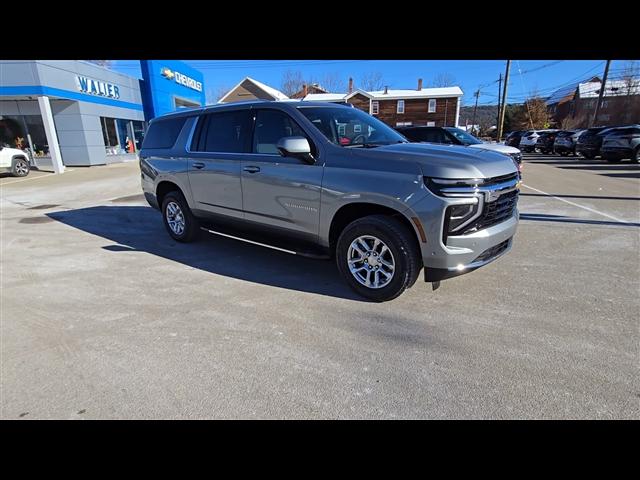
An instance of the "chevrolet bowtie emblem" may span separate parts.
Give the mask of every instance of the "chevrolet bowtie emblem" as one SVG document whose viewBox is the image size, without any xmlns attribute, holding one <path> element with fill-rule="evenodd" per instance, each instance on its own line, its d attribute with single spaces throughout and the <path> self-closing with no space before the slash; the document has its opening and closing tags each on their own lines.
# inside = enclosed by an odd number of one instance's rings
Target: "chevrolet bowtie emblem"
<svg viewBox="0 0 640 480">
<path fill-rule="evenodd" d="M 175 74 L 175 73 L 168 68 L 164 67 L 161 71 L 161 75 L 170 80 L 174 78 Z"/>
</svg>

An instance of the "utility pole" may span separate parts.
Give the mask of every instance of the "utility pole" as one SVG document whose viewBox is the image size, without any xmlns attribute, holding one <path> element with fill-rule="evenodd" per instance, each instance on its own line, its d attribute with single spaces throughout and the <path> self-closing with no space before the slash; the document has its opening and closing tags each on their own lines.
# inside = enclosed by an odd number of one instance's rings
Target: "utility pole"
<svg viewBox="0 0 640 480">
<path fill-rule="evenodd" d="M 496 120 L 498 125 L 500 120 L 501 104 L 501 98 L 502 78 L 502 74 L 500 74 L 498 82 L 499 82 L 498 95 L 498 115 Z"/>
<path fill-rule="evenodd" d="M 500 110 L 500 116 L 498 128 L 497 141 L 500 142 L 502 137 L 504 120 L 505 114 L 507 95 L 509 77 L 510 65 L 511 60 L 507 60 L 505 76 L 503 93 L 502 100 L 502 106 Z"/>
<path fill-rule="evenodd" d="M 606 86 L 606 83 L 611 60 L 607 60 L 604 72 L 603 79 L 600 90 L 595 112 L 593 118 L 591 122 L 590 127 L 592 127 L 596 124 L 598 115 L 601 107 Z"/>
<path fill-rule="evenodd" d="M 473 114 L 472 125 L 472 132 L 475 127 L 476 115 L 477 108 L 479 96 L 480 94 L 480 90 L 477 90 L 474 94 L 476 98 L 475 103 Z"/>
</svg>

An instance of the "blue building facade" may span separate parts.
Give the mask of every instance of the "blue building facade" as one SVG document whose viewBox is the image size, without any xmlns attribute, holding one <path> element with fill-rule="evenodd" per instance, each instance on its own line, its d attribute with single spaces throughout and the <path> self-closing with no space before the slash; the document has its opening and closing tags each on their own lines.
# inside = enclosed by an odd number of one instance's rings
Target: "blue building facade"
<svg viewBox="0 0 640 480">
<path fill-rule="evenodd" d="M 33 166 L 47 169 L 47 165 L 64 165 L 89 166 L 134 159 L 142 144 L 148 121 L 160 115 L 185 107 L 197 107 L 205 105 L 205 91 L 202 73 L 182 62 L 173 60 L 141 60 L 142 79 L 122 74 L 89 62 L 74 60 L 1 60 L 0 65 L 0 144 L 27 151 Z"/>
<path fill-rule="evenodd" d="M 183 62 L 172 60 L 141 60 L 141 67 L 142 74 L 141 91 L 146 121 L 166 113 L 185 107 L 196 107 L 205 105 L 204 77 L 202 73 Z"/>
</svg>

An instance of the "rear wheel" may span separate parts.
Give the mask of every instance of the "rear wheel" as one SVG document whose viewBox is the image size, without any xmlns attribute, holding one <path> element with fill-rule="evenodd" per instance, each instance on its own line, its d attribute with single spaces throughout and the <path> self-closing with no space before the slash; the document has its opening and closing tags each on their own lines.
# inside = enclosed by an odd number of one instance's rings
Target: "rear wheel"
<svg viewBox="0 0 640 480">
<path fill-rule="evenodd" d="M 338 239 L 336 249 L 336 260 L 339 271 L 352 289 L 364 297 L 377 302 L 387 301 L 396 298 L 415 283 L 422 265 L 419 248 L 414 234 L 401 222 L 391 217 L 382 215 L 372 215 L 354 221 L 345 228 Z"/>
<path fill-rule="evenodd" d="M 587 159 L 591 160 L 595 158 L 595 155 L 591 153 L 586 152 L 582 152 L 582 155 Z"/>
<path fill-rule="evenodd" d="M 174 240 L 181 242 L 192 242 L 198 235 L 200 230 L 198 221 L 193 215 L 182 193 L 178 191 L 173 191 L 165 194 L 162 204 L 162 211 L 164 224 L 167 231 Z"/>
<path fill-rule="evenodd" d="M 28 175 L 30 170 L 29 163 L 23 158 L 17 158 L 13 160 L 12 171 L 12 175 L 18 177 L 23 177 Z"/>
</svg>

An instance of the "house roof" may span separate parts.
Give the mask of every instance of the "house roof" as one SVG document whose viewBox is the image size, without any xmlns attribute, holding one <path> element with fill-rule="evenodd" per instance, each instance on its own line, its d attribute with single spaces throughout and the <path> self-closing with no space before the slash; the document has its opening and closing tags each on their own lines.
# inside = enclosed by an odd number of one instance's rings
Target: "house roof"
<svg viewBox="0 0 640 480">
<path fill-rule="evenodd" d="M 605 97 L 614 96 L 626 95 L 630 93 L 632 95 L 640 95 L 640 79 L 634 79 L 629 93 L 629 86 L 625 80 L 607 80 L 604 95 Z M 601 82 L 588 82 L 579 84 L 578 89 L 580 99 L 581 98 L 594 98 L 599 96 L 601 86 Z"/>
<path fill-rule="evenodd" d="M 346 95 L 345 99 L 350 98 L 359 93 L 374 100 L 384 100 L 405 99 L 455 97 L 459 97 L 463 95 L 462 90 L 457 86 L 452 87 L 424 88 L 421 90 L 397 89 L 388 89 L 385 95 L 384 90 L 374 91 L 366 91 L 359 89 L 354 90 L 351 94 Z"/>
<path fill-rule="evenodd" d="M 309 94 L 303 98 L 306 101 L 326 101 L 331 102 L 338 101 L 342 101 L 346 98 L 346 94 L 338 93 L 320 93 L 316 94 Z"/>
<path fill-rule="evenodd" d="M 562 87 L 551 94 L 546 101 L 546 105 L 551 105 L 565 101 L 572 100 L 576 91 L 580 84 L 578 81 L 569 85 Z M 600 82 L 600 77 L 594 76 L 587 82 Z"/>
<path fill-rule="evenodd" d="M 247 76 L 242 80 L 228 92 L 222 98 L 218 100 L 219 103 L 224 101 L 228 96 L 245 82 L 249 81 L 272 97 L 275 100 L 286 100 L 290 98 L 278 90 L 267 85 L 252 78 Z"/>
</svg>

